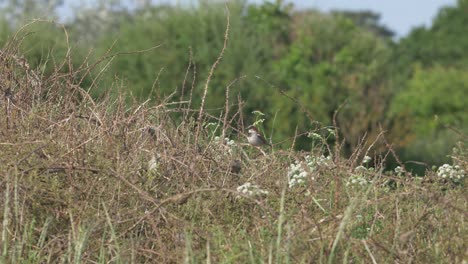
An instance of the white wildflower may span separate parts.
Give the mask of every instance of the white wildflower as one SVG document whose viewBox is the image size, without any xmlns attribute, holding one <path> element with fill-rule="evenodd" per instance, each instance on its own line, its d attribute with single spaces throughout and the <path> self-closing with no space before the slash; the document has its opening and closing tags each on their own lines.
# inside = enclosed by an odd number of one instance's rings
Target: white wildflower
<svg viewBox="0 0 468 264">
<path fill-rule="evenodd" d="M 235 145 L 235 141 L 233 140 L 228 139 L 230 138 L 225 138 L 226 144 L 229 146 L 234 146 Z"/>
<path fill-rule="evenodd" d="M 368 169 L 365 167 L 361 165 L 359 166 L 358 166 L 354 169 L 356 173 L 357 172 L 366 172 Z"/>
<path fill-rule="evenodd" d="M 328 133 L 333 136 L 337 135 L 335 134 L 335 130 L 331 129 L 332 128 L 327 128 Z"/>
<path fill-rule="evenodd" d="M 235 141 L 230 139 L 226 137 L 225 139 L 224 137 L 224 143 L 229 146 L 231 146 L 235 145 Z M 215 142 L 221 142 L 221 138 L 219 136 L 215 136 L 214 139 Z"/>
<path fill-rule="evenodd" d="M 404 171 L 402 167 L 398 166 L 394 169 L 395 173 L 397 173 L 399 175 L 403 173 L 404 173 Z"/>
<path fill-rule="evenodd" d="M 463 179 L 465 176 L 465 171 L 458 165 L 452 166 L 448 164 L 443 164 L 443 165 L 439 167 L 437 171 L 437 175 L 442 178 L 448 178 L 452 180 L 458 181 Z"/>
<path fill-rule="evenodd" d="M 329 168 L 333 167 L 333 163 L 332 158 L 331 156 L 324 157 L 326 156 L 322 155 L 319 157 L 318 157 L 307 155 L 305 158 L 307 165 L 311 171 L 315 171 L 319 168 L 321 167 L 325 168 Z"/>
<path fill-rule="evenodd" d="M 310 172 L 314 172 L 321 168 L 331 168 L 333 165 L 332 157 L 330 156 L 326 157 L 323 155 L 319 157 L 307 155 L 305 158 L 305 162 L 296 161 L 289 166 L 287 175 L 289 180 L 288 185 L 289 183 L 289 188 L 300 185 L 304 185 L 308 179 L 314 180 L 314 177 L 309 177 Z"/>
<path fill-rule="evenodd" d="M 236 144 L 235 141 L 228 138 L 227 137 L 222 140 L 221 141 L 221 137 L 217 136 L 216 136 L 213 138 L 214 142 L 219 143 L 224 143 L 227 147 L 222 150 L 227 149 L 227 153 L 232 154 L 233 148 L 234 148 Z"/>
<path fill-rule="evenodd" d="M 291 188 L 297 185 L 303 185 L 305 182 L 308 175 L 308 174 L 304 169 L 302 166 L 301 162 L 297 161 L 296 160 L 294 164 L 290 164 L 287 175 L 289 180 L 288 185 L 289 183 L 289 188 Z"/>
<path fill-rule="evenodd" d="M 352 175 L 348 180 L 346 184 L 346 186 L 352 185 L 355 186 L 365 186 L 369 184 L 370 182 L 362 176 L 360 175 Z"/>
<path fill-rule="evenodd" d="M 321 135 L 317 133 L 313 132 L 309 132 L 307 135 L 307 137 L 317 140 L 321 140 L 323 139 Z"/>
<path fill-rule="evenodd" d="M 152 155 L 151 159 L 148 162 L 147 167 L 149 172 L 153 172 L 157 171 L 159 166 L 155 155 Z"/>
<path fill-rule="evenodd" d="M 245 195 L 250 196 L 267 195 L 269 191 L 263 190 L 257 185 L 253 184 L 249 182 L 247 182 L 242 185 L 238 187 L 237 188 L 237 192 Z"/>
<path fill-rule="evenodd" d="M 366 155 L 363 159 L 362 162 L 362 164 L 366 164 L 370 162 L 372 158 Z"/>
<path fill-rule="evenodd" d="M 372 171 L 373 169 L 374 168 L 369 168 L 369 169 L 361 165 L 354 169 L 354 172 L 358 174 L 356 174 L 351 176 L 348 180 L 346 184 L 346 186 L 352 185 L 357 186 L 365 186 L 371 182 L 369 181 L 363 176 L 365 172 Z"/>
</svg>

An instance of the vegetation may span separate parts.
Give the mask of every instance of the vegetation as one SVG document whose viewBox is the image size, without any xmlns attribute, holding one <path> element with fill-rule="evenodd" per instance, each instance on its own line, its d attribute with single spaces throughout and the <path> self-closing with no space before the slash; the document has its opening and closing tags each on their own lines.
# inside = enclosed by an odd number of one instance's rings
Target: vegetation
<svg viewBox="0 0 468 264">
<path fill-rule="evenodd" d="M 329 263 L 368 262 L 461 263 L 467 260 L 466 200 L 465 179 L 468 163 L 466 143 L 467 117 L 464 95 L 467 91 L 465 35 L 460 33 L 466 15 L 467 1 L 459 0 L 456 7 L 443 8 L 430 29 L 420 28 L 398 41 L 392 40 L 392 31 L 378 23 L 378 16 L 371 13 L 295 11 L 281 1 L 255 6 L 240 1 L 226 6 L 202 0 L 197 7 L 145 6 L 128 12 L 116 2 L 103 1 L 97 10 L 80 9 L 74 20 L 64 26 L 37 20 L 24 27 L 27 16 L 53 9 L 61 3 L 52 0 L 47 10 L 31 1 L 27 7 L 16 1 L 7 2 L 0 29 L 0 81 L 2 110 L 0 116 L 0 157 L 2 221 L 1 263 L 108 263 L 200 263 Z M 273 147 L 261 150 L 245 144 L 245 126 L 256 123 L 273 142 Z M 423 43 L 442 43 L 429 50 Z M 10 17 L 14 10 L 25 15 Z M 100 21 L 92 31 L 94 18 Z"/>
<path fill-rule="evenodd" d="M 345 141 L 343 151 L 346 156 L 353 152 L 365 134 L 372 141 L 385 129 L 388 141 L 404 161 L 418 161 L 426 165 L 419 167 L 407 162 L 408 169 L 421 174 L 433 165 L 439 165 L 449 161 L 448 154 L 458 141 L 463 141 L 467 131 L 465 106 L 462 94 L 467 94 L 466 78 L 453 78 L 466 75 L 466 41 L 463 32 L 466 19 L 466 0 L 459 0 L 456 6 L 442 9 L 430 28 L 416 28 L 408 36 L 396 41 L 392 37 L 394 32 L 379 23 L 379 15 L 371 12 L 336 12 L 326 14 L 311 10 L 293 11 L 292 6 L 281 1 L 254 6 L 242 1 L 235 1 L 228 6 L 230 19 L 228 47 L 223 54 L 222 65 L 211 78 L 209 95 L 205 108 L 213 115 L 219 116 L 224 110 L 225 87 L 230 85 L 231 98 L 239 96 L 245 103 L 244 123 L 252 123 L 250 112 L 258 110 L 266 114 L 265 128 L 272 132 L 273 142 L 280 142 L 294 134 L 305 135 L 321 127 L 338 125 Z M 101 1 L 97 6 L 77 8 L 74 18 L 65 25 L 68 35 L 66 39 L 60 26 L 41 22 L 21 29 L 25 38 L 22 42 L 21 51 L 34 68 L 39 67 L 44 75 L 49 74 L 72 48 L 71 63 L 62 66 L 62 70 L 68 67 L 78 68 L 85 59 L 90 63 L 96 63 L 95 58 L 106 58 L 84 79 L 74 75 L 73 83 L 88 88 L 93 82 L 92 76 L 100 76 L 88 91 L 95 98 L 108 93 L 117 95 L 119 85 L 141 102 L 149 98 L 163 97 L 172 94 L 184 102 L 191 93 L 194 106 L 200 106 L 204 85 L 211 66 L 223 45 L 227 14 L 224 4 L 202 1 L 195 7 L 142 4 L 129 10 L 117 1 Z M 47 5 L 11 1 L 6 5 L 0 34 L 3 42 L 29 18 L 37 14 L 53 14 L 61 2 L 49 1 Z M 298 150 L 310 150 L 313 140 L 305 136 L 299 136 L 294 147 Z M 392 159 L 386 163 L 389 169 L 399 165 Z M 386 150 L 384 144 L 375 147 L 377 152 Z M 11 13 L 23 14 L 12 18 Z M 283 143 L 284 149 L 291 146 Z M 306 116 L 315 121 L 308 122 Z"/>
</svg>

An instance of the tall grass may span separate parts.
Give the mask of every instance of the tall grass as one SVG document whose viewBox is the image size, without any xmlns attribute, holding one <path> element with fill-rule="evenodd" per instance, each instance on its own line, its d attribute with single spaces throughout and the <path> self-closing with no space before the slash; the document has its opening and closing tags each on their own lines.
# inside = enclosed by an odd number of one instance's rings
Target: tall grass
<svg viewBox="0 0 468 264">
<path fill-rule="evenodd" d="M 92 99 L 87 88 L 75 82 L 78 72 L 58 69 L 47 76 L 42 76 L 29 67 L 15 48 L 18 44 L 13 41 L 5 45 L 0 54 L 0 85 L 3 91 L 0 102 L 4 108 L 0 115 L 0 166 L 2 194 L 2 262 L 9 263 L 146 263 L 341 263 L 389 263 L 461 263 L 467 260 L 466 251 L 467 231 L 465 222 L 467 197 L 463 181 L 455 183 L 440 179 L 430 170 L 424 178 L 413 177 L 407 172 L 384 172 L 386 155 L 374 155 L 372 163 L 361 163 L 363 153 L 373 153 L 362 149 L 348 159 L 340 156 L 340 146 L 325 146 L 327 140 L 308 153 L 279 149 L 260 151 L 245 144 L 242 125 L 234 126 L 233 118 L 245 115 L 241 98 L 227 111 L 234 116 L 213 117 L 201 109 L 182 109 L 179 102 L 165 100 L 128 104 L 125 95 Z M 307 174 L 304 182 L 290 188 L 288 174 L 291 164 L 296 162 Z M 466 149 L 462 146 L 453 158 L 466 169 Z M 334 158 L 311 166 L 306 161 L 312 157 L 319 159 L 322 154 L 331 154 Z M 231 173 L 231 163 L 236 160 L 241 161 L 241 173 Z M 233 135 L 227 142 L 221 135 Z M 90 73 L 85 67 L 79 73 Z"/>
</svg>

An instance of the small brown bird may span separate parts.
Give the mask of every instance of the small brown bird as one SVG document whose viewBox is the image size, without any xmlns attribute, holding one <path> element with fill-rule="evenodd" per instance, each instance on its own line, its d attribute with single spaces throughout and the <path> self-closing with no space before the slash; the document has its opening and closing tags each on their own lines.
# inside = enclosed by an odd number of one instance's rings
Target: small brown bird
<svg viewBox="0 0 468 264">
<path fill-rule="evenodd" d="M 242 167 L 240 166 L 242 165 L 240 160 L 233 160 L 230 164 L 230 172 L 235 174 L 239 174 L 241 170 Z"/>
<path fill-rule="evenodd" d="M 271 145 L 261 134 L 255 126 L 249 126 L 248 129 L 248 134 L 247 138 L 250 145 L 257 147 L 265 145 L 271 146 Z"/>
</svg>

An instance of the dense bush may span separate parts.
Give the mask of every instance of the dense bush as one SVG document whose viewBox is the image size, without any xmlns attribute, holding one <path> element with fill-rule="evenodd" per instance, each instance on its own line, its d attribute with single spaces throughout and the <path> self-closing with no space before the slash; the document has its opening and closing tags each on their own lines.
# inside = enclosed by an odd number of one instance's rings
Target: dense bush
<svg viewBox="0 0 468 264">
<path fill-rule="evenodd" d="M 147 6 L 143 9 L 125 10 L 114 1 L 103 1 L 97 10 L 80 10 L 80 15 L 63 27 L 53 23 L 37 21 L 26 27 L 5 15 L 1 25 L 0 72 L 0 201 L 2 229 L 0 259 L 1 263 L 260 263 L 393 263 L 464 263 L 466 256 L 466 202 L 465 179 L 468 164 L 466 143 L 456 141 L 465 140 L 467 119 L 465 96 L 468 83 L 462 45 L 464 35 L 445 27 L 445 21 L 465 15 L 466 0 L 441 14 L 430 29 L 419 29 L 398 43 L 389 39 L 390 33 L 379 25 L 372 14 L 297 12 L 280 2 L 254 6 L 241 2 L 228 5 L 229 17 L 224 5 L 202 1 L 197 7 Z M 460 43 L 446 43 L 451 52 L 436 51 L 432 61 L 430 49 L 418 50 L 420 33 L 428 42 L 441 34 L 459 33 Z M 244 129 L 255 120 L 273 139 L 273 147 L 261 149 L 246 144 Z M 419 178 L 409 170 L 409 164 L 422 164 L 427 161 Z M 441 165 L 427 169 L 433 162 Z M 48 1 L 24 1 L 33 4 Z M 391 162 L 399 167 L 390 169 Z"/>
<path fill-rule="evenodd" d="M 42 79 L 15 50 L 15 42 L 3 46 L 0 58 L 0 86 L 3 90 L 0 103 L 4 108 L 0 113 L 0 186 L 2 190 L 0 201 L 2 229 L 0 263 L 164 263 L 308 263 L 389 262 L 436 263 L 462 263 L 466 254 L 464 226 L 466 214 L 465 174 L 468 168 L 466 147 L 461 144 L 452 154 L 451 162 L 425 174 L 425 178 L 415 177 L 401 166 L 392 172 L 384 168 L 386 157 L 369 157 L 366 146 L 356 147 L 350 158 L 340 158 L 340 147 L 333 148 L 323 140 L 308 152 L 281 149 L 276 146 L 261 151 L 248 145 L 244 136 L 224 140 L 216 135 L 229 125 L 198 109 L 194 113 L 182 108 L 175 108 L 171 100 L 163 100 L 156 105 L 126 103 L 123 95 L 114 98 L 108 95 L 95 100 L 87 92 L 89 86 L 80 87 L 69 81 L 71 75 L 56 71 Z M 241 124 L 234 129 L 243 130 Z M 243 111 L 240 104 L 236 111 Z"/>
<path fill-rule="evenodd" d="M 467 84 L 463 77 L 466 72 L 466 34 L 462 34 L 466 18 L 466 1 L 460 0 L 456 6 L 442 9 L 430 28 L 418 28 L 399 41 L 391 40 L 392 32 L 378 23 L 378 15 L 367 12 L 337 12 L 326 14 L 315 11 L 294 11 L 291 6 L 279 1 L 255 6 L 242 1 L 235 1 L 226 6 L 212 1 L 201 1 L 195 6 L 148 5 L 129 10 L 115 2 L 109 3 L 102 1 L 96 9 L 86 8 L 75 10 L 76 17 L 65 25 L 68 35 L 69 45 L 60 26 L 39 22 L 22 29 L 20 48 L 34 69 L 37 65 L 44 79 L 53 72 L 70 73 L 70 82 L 87 87 L 93 97 L 119 93 L 120 87 L 140 101 L 151 99 L 151 103 L 156 103 L 169 94 L 181 101 L 181 106 L 189 107 L 186 102 L 190 96 L 192 109 L 200 106 L 211 67 L 218 57 L 224 45 L 228 16 L 229 20 L 227 45 L 219 64 L 210 80 L 205 109 L 215 117 L 225 112 L 226 90 L 229 86 L 229 111 L 239 104 L 243 105 L 242 115 L 232 116 L 236 111 L 230 111 L 234 127 L 239 123 L 251 124 L 255 119 L 251 111 L 258 110 L 265 114 L 264 126 L 274 140 L 285 148 L 289 147 L 295 134 L 303 135 L 294 140 L 296 149 L 309 149 L 317 141 L 310 137 L 311 132 L 326 136 L 334 124 L 338 126 L 339 135 L 326 137 L 329 142 L 344 139 L 344 154 L 349 156 L 359 144 L 365 134 L 368 144 L 383 136 L 405 160 L 418 160 L 429 164 L 446 162 L 446 154 L 456 141 L 463 140 L 467 130 L 465 104 L 461 95 L 467 93 Z M 21 19 L 12 20 L 4 11 L 2 22 L 0 35 L 3 42 L 31 15 L 42 10 L 34 3 Z M 376 154 L 381 154 L 386 144 L 377 144 L 374 149 Z M 10 10 L 22 10 L 18 3 Z M 57 64 L 67 56 L 67 64 Z M 85 57 L 89 65 L 81 65 Z"/>
</svg>

